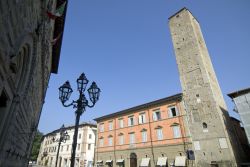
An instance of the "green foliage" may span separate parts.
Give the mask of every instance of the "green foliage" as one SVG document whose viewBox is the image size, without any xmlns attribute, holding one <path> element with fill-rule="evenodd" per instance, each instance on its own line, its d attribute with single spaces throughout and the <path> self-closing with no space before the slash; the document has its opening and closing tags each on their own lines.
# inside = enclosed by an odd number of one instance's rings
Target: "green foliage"
<svg viewBox="0 0 250 167">
<path fill-rule="evenodd" d="M 36 160 L 38 156 L 41 143 L 41 141 L 43 134 L 38 130 L 35 136 L 33 143 L 31 155 L 30 160 L 32 161 L 36 161 Z"/>
<path fill-rule="evenodd" d="M 48 159 L 46 159 L 45 164 L 46 167 L 48 163 Z"/>
</svg>

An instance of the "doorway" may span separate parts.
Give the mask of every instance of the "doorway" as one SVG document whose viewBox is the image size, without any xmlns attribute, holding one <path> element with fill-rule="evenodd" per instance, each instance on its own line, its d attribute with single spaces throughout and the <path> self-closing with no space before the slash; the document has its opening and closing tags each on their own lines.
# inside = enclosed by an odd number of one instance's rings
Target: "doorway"
<svg viewBox="0 0 250 167">
<path fill-rule="evenodd" d="M 130 167 L 137 167 L 137 155 L 135 153 L 131 153 L 130 156 Z"/>
</svg>

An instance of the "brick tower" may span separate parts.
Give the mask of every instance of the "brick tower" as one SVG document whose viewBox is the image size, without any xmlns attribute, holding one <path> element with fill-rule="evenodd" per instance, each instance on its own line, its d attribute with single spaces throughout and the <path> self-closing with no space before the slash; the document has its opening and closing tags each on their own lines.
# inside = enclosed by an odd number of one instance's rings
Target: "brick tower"
<svg viewBox="0 0 250 167">
<path fill-rule="evenodd" d="M 183 97 L 187 113 L 190 132 L 192 139 L 195 156 L 195 166 L 236 166 L 236 154 L 234 150 L 232 135 L 230 129 L 230 124 L 226 123 L 229 121 L 229 116 L 224 99 L 215 74 L 203 36 L 198 22 L 190 12 L 185 8 L 184 8 L 169 18 L 169 24 L 174 48 L 183 92 Z"/>
</svg>

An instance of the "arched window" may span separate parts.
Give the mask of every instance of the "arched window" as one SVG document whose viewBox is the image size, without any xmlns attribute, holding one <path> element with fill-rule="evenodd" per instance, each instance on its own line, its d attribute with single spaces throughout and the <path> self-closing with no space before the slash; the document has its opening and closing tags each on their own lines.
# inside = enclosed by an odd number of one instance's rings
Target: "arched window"
<svg viewBox="0 0 250 167">
<path fill-rule="evenodd" d="M 99 139 L 99 147 L 103 147 L 104 143 L 104 139 L 105 138 L 101 137 Z"/>
<path fill-rule="evenodd" d="M 203 124 L 203 129 L 207 129 L 207 125 L 204 121 Z"/>
<path fill-rule="evenodd" d="M 123 145 L 124 143 L 124 134 L 122 133 L 120 133 L 118 134 L 119 138 L 119 145 Z"/>
<path fill-rule="evenodd" d="M 135 133 L 134 132 L 130 132 L 129 135 L 129 142 L 130 144 L 134 144 L 135 142 Z"/>
<path fill-rule="evenodd" d="M 208 132 L 208 127 L 206 123 L 204 122 L 202 123 L 203 131 L 204 132 Z"/>
<path fill-rule="evenodd" d="M 110 135 L 108 137 L 108 146 L 112 146 L 113 144 L 113 137 L 114 136 Z"/>
<path fill-rule="evenodd" d="M 154 129 L 156 129 L 157 139 L 158 140 L 163 140 L 163 128 L 160 126 L 158 126 Z"/>
<path fill-rule="evenodd" d="M 99 132 L 104 132 L 104 123 L 100 123 L 99 126 Z"/>
<path fill-rule="evenodd" d="M 4 89 L 3 89 L 1 93 L 0 94 L 0 110 L 1 108 L 2 107 L 7 107 L 8 96 L 7 95 Z M 1 113 L 0 112 L 0 114 L 1 114 Z M 0 118 L 1 118 L 1 117 L 0 116 Z"/>
<path fill-rule="evenodd" d="M 9 99 L 5 90 L 3 89 L 1 93 L 0 91 L 0 127 L 1 125 L 4 121 L 5 116 L 7 113 L 7 107 L 9 100 Z"/>
<path fill-rule="evenodd" d="M 30 51 L 29 46 L 30 45 L 26 44 L 22 46 L 16 55 L 11 56 L 10 67 L 10 69 L 12 73 L 12 77 L 15 82 L 15 85 L 19 87 L 24 85 L 21 84 L 24 84 L 26 77 L 28 69 L 26 68 L 28 68 L 27 64 L 30 63 L 28 60 L 30 57 Z"/>
<path fill-rule="evenodd" d="M 180 126 L 178 123 L 173 123 L 171 126 L 173 130 L 173 134 L 174 138 L 180 138 L 181 137 L 181 133 Z"/>
<path fill-rule="evenodd" d="M 144 127 L 141 131 L 142 141 L 143 142 L 147 142 L 147 131 Z"/>
</svg>

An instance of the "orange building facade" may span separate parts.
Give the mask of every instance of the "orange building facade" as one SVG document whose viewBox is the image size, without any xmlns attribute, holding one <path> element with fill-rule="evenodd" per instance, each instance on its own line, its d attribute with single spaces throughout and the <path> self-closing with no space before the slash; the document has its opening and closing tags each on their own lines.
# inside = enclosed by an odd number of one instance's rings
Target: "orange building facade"
<svg viewBox="0 0 250 167">
<path fill-rule="evenodd" d="M 128 167 L 141 166 L 167 166 L 168 164 L 181 163 L 186 164 L 186 152 L 191 146 L 190 137 L 186 127 L 187 127 L 187 119 L 182 100 L 182 94 L 178 94 L 173 96 L 165 98 L 141 105 L 95 119 L 98 125 L 97 141 L 97 145 L 95 157 L 95 161 L 98 166 L 124 166 Z M 177 160 L 178 162 L 173 162 Z"/>
</svg>

